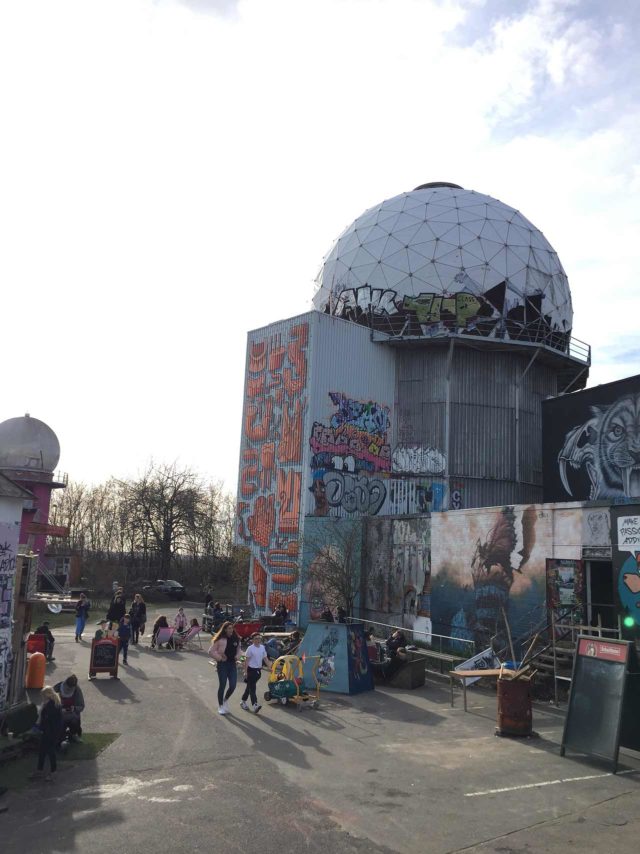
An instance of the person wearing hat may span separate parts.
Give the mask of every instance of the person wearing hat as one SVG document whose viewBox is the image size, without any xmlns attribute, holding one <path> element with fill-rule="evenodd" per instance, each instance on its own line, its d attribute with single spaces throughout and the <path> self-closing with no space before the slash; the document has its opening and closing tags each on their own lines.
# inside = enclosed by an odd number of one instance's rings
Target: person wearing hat
<svg viewBox="0 0 640 854">
<path fill-rule="evenodd" d="M 68 732 L 67 740 L 79 741 L 82 733 L 81 720 L 81 714 L 85 707 L 85 703 L 82 691 L 79 686 L 77 676 L 73 673 L 65 680 L 59 683 L 54 686 L 54 691 L 59 694 L 61 700 L 63 721 L 65 736 Z"/>
<path fill-rule="evenodd" d="M 94 637 L 95 640 L 101 640 L 108 636 L 107 631 L 108 621 L 103 619 L 104 620 L 99 621 L 97 630 L 96 631 Z"/>
<path fill-rule="evenodd" d="M 35 629 L 34 634 L 40 635 L 44 635 L 45 639 L 45 656 L 48 661 L 54 661 L 53 651 L 55 640 L 49 628 L 49 621 L 44 621 L 39 627 Z"/>
</svg>

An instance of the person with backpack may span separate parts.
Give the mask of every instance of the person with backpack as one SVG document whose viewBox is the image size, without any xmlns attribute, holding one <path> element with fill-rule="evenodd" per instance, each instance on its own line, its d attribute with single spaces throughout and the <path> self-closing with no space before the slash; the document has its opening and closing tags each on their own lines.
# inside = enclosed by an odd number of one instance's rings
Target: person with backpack
<svg viewBox="0 0 640 854">
<path fill-rule="evenodd" d="M 38 757 L 37 769 L 29 778 L 33 780 L 43 779 L 47 782 L 53 782 L 57 768 L 56 749 L 63 733 L 63 720 L 60 697 L 51 686 L 45 686 L 42 691 L 43 704 L 39 719 L 39 726 L 41 733 Z M 43 771 L 46 757 L 49 757 L 50 772 L 45 776 Z"/>
</svg>

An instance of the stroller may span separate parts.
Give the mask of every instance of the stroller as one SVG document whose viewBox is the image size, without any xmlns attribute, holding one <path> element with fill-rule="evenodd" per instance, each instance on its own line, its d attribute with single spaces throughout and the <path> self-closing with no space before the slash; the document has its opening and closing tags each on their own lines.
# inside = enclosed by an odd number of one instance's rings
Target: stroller
<svg viewBox="0 0 640 854">
<path fill-rule="evenodd" d="M 273 700 L 279 701 L 282 705 L 293 704 L 301 711 L 305 703 L 309 703 L 312 709 L 319 708 L 319 695 L 320 687 L 316 674 L 319 658 L 318 656 L 312 657 L 311 677 L 314 683 L 313 687 L 304 682 L 303 661 L 295 655 L 285 655 L 276 659 L 273 663 L 268 682 L 267 690 L 264 695 L 265 701 L 269 702 Z"/>
</svg>

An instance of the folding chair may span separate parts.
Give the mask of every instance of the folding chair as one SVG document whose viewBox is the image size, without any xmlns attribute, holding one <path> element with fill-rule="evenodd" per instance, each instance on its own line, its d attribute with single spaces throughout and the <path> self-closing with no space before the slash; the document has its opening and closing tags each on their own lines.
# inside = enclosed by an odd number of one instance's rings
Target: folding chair
<svg viewBox="0 0 640 854">
<path fill-rule="evenodd" d="M 166 651 L 166 644 L 172 639 L 175 632 L 175 628 L 171 627 L 164 627 L 159 629 L 157 633 L 155 643 L 155 649 L 158 650 L 161 644 L 165 645 L 163 651 Z"/>
<path fill-rule="evenodd" d="M 181 648 L 188 649 L 196 649 L 196 641 L 197 641 L 199 648 L 203 649 L 200 634 L 202 630 L 202 626 L 194 626 L 189 629 L 188 633 L 181 638 L 180 640 L 175 643 L 179 643 Z"/>
</svg>

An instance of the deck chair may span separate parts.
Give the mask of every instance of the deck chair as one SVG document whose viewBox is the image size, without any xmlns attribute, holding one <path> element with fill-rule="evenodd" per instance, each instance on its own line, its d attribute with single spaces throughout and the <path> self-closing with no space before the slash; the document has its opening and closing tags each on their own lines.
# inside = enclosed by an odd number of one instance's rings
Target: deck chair
<svg viewBox="0 0 640 854">
<path fill-rule="evenodd" d="M 199 648 L 202 649 L 202 644 L 200 634 L 202 630 L 202 626 L 194 626 L 189 629 L 188 633 L 179 639 L 175 637 L 174 641 L 178 647 L 185 649 L 196 649 L 196 641 L 197 641 Z"/>
<path fill-rule="evenodd" d="M 162 651 L 166 651 L 166 645 L 172 638 L 175 632 L 175 628 L 171 627 L 165 628 L 164 627 L 159 629 L 156 637 L 155 648 L 157 651 L 162 643 L 165 647 Z"/>
</svg>

